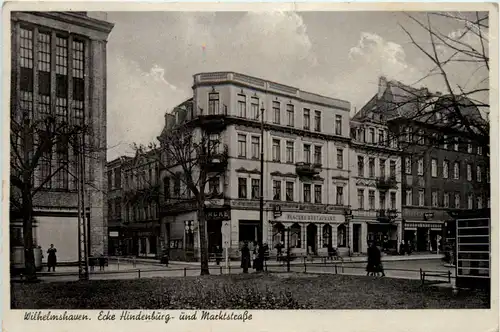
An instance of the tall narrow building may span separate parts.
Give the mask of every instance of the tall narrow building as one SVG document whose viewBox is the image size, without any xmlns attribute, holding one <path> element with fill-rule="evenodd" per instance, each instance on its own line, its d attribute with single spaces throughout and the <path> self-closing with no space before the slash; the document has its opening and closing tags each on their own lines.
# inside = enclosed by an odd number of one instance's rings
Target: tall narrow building
<svg viewBox="0 0 500 332">
<path fill-rule="evenodd" d="M 103 206 L 107 190 L 105 181 L 106 145 L 106 42 L 114 25 L 101 19 L 92 18 L 85 12 L 11 12 L 11 124 L 15 127 L 17 119 L 31 119 L 17 124 L 22 127 L 26 123 L 49 123 L 57 128 L 60 124 L 83 125 L 90 127 L 85 139 L 85 167 L 87 190 L 86 202 L 89 232 L 89 255 L 107 253 L 107 220 Z M 57 249 L 58 262 L 71 264 L 78 262 L 78 218 L 77 171 L 75 157 L 78 146 L 62 139 L 48 149 L 44 149 L 43 155 L 35 165 L 31 185 L 35 193 L 33 197 L 33 230 L 34 244 L 45 252 L 52 243 Z M 23 258 L 23 230 L 19 207 L 11 202 L 10 211 L 10 237 L 12 261 L 19 263 Z M 35 130 L 32 147 L 42 141 L 39 131 Z M 11 196 L 15 196 L 15 186 L 11 184 Z M 16 145 L 11 151 L 11 155 L 18 152 Z M 15 167 L 11 163 L 11 172 L 16 172 Z"/>
</svg>

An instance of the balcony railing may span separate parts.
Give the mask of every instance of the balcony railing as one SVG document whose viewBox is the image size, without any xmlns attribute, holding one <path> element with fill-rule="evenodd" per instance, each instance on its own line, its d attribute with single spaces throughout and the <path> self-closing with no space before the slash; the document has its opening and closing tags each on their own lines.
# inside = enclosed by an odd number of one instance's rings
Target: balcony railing
<svg viewBox="0 0 500 332">
<path fill-rule="evenodd" d="M 298 175 L 305 176 L 312 176 L 316 175 L 320 173 L 322 168 L 322 164 L 314 163 L 299 162 L 297 163 L 296 164 L 296 172 Z"/>
<path fill-rule="evenodd" d="M 376 180 L 376 185 L 379 190 L 386 190 L 393 189 L 397 188 L 397 182 L 395 178 L 393 177 L 378 177 Z"/>
<path fill-rule="evenodd" d="M 211 151 L 205 155 L 201 155 L 201 163 L 205 165 L 207 171 L 212 172 L 223 171 L 227 167 L 228 163 L 228 145 L 223 145 L 215 149 L 215 151 Z"/>
</svg>

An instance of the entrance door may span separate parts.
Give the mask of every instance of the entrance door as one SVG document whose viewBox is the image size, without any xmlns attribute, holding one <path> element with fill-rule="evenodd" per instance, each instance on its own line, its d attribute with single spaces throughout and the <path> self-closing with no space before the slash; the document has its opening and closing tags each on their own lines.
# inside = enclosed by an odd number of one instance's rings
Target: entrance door
<svg viewBox="0 0 500 332">
<path fill-rule="evenodd" d="M 314 224 L 309 224 L 307 227 L 307 252 L 310 254 L 316 254 L 317 250 L 317 226 Z"/>
<path fill-rule="evenodd" d="M 417 251 L 426 251 L 429 249 L 427 248 L 428 242 L 428 228 L 419 227 L 418 229 L 417 227 Z"/>
<path fill-rule="evenodd" d="M 216 252 L 216 247 L 222 248 L 222 221 L 208 221 L 207 224 L 208 244 L 208 248 L 209 252 Z"/>
<path fill-rule="evenodd" d="M 360 252 L 360 248 L 361 230 L 361 225 L 359 224 L 353 224 L 353 252 L 356 253 Z"/>
</svg>

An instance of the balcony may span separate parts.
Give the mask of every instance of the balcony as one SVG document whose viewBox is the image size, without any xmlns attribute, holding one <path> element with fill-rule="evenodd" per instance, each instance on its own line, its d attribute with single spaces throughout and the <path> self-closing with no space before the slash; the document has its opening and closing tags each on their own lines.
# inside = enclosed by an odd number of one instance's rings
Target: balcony
<svg viewBox="0 0 500 332">
<path fill-rule="evenodd" d="M 321 172 L 322 164 L 312 163 L 298 162 L 300 163 L 296 163 L 296 173 L 300 176 L 313 177 L 311 176 L 317 175 Z"/>
<path fill-rule="evenodd" d="M 376 185 L 379 190 L 388 191 L 386 190 L 392 189 L 396 189 L 397 187 L 397 182 L 395 178 L 393 177 L 380 177 L 376 179 Z"/>
<path fill-rule="evenodd" d="M 219 132 L 225 129 L 227 122 L 225 121 L 228 111 L 227 106 L 223 105 L 220 109 L 213 112 L 202 111 L 199 116 L 200 126 L 203 129 L 208 132 Z"/>
<path fill-rule="evenodd" d="M 216 151 L 209 152 L 206 156 L 201 155 L 201 161 L 200 163 L 205 165 L 205 169 L 209 172 L 223 172 L 227 168 L 228 162 L 228 147 L 229 146 L 225 145 L 221 148 L 217 148 Z"/>
<path fill-rule="evenodd" d="M 377 210 L 377 220 L 381 222 L 391 222 L 398 217 L 397 216 L 398 213 L 396 209 L 381 209 Z"/>
</svg>

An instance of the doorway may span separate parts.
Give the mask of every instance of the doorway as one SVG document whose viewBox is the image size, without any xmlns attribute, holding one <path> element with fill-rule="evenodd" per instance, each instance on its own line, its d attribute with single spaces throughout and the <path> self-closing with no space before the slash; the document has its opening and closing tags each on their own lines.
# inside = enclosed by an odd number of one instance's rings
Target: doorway
<svg viewBox="0 0 500 332">
<path fill-rule="evenodd" d="M 214 220 L 212 221 L 208 221 L 207 224 L 208 246 L 209 253 L 210 252 L 216 252 L 216 247 L 222 248 L 222 221 L 220 220 Z"/>
<path fill-rule="evenodd" d="M 316 254 L 317 252 L 317 226 L 314 224 L 309 224 L 307 227 L 307 253 L 310 254 Z"/>
<path fill-rule="evenodd" d="M 354 253 L 358 253 L 360 252 L 360 248 L 361 230 L 361 224 L 353 224 L 353 251 Z"/>
<path fill-rule="evenodd" d="M 429 240 L 428 237 L 428 228 L 420 227 L 418 227 L 417 230 L 417 251 L 425 251 L 429 250 L 428 245 Z"/>
</svg>

